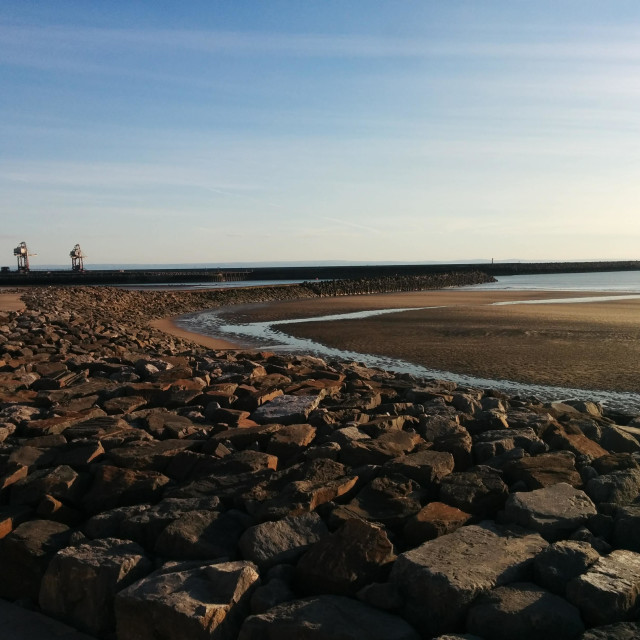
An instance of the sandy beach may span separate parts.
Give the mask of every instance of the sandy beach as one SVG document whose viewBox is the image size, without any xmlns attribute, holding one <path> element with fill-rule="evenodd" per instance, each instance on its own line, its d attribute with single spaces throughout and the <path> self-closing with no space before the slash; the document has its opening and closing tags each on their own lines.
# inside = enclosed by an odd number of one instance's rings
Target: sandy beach
<svg viewBox="0 0 640 640">
<path fill-rule="evenodd" d="M 491 303 L 556 298 L 579 298 L 602 294 L 581 292 L 497 291 L 444 290 L 409 293 L 329 298 L 245 306 L 226 309 L 225 316 L 235 321 L 250 322 L 281 320 L 376 309 L 419 307 L 444 307 L 435 309 L 415 310 L 363 319 L 286 325 L 286 333 L 314 340 L 333 347 L 397 358 L 436 369 L 491 378 L 560 386 L 637 392 L 640 388 L 640 370 L 637 365 L 640 354 L 640 300 L 625 300 L 563 304 L 491 306 Z"/>
<path fill-rule="evenodd" d="M 150 326 L 177 337 L 187 339 L 200 345 L 213 350 L 232 349 L 238 349 L 243 347 L 241 345 L 224 340 L 184 330 L 176 325 L 175 321 L 175 317 L 167 317 L 150 322 Z"/>
<path fill-rule="evenodd" d="M 21 294 L 14 291 L 8 292 L 0 290 L 0 311 L 19 311 L 25 308 L 25 306 L 21 299 Z"/>
</svg>

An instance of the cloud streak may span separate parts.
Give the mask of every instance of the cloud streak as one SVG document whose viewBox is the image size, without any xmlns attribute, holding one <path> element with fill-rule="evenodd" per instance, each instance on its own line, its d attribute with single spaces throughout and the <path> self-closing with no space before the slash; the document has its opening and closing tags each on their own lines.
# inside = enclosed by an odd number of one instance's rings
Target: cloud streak
<svg viewBox="0 0 640 640">
<path fill-rule="evenodd" d="M 236 56 L 297 56 L 327 58 L 409 58 L 446 57 L 510 57 L 555 60 L 560 59 L 639 62 L 640 58 L 637 29 L 618 30 L 616 38 L 612 40 L 607 30 L 593 32 L 567 40 L 565 33 L 554 33 L 544 29 L 530 32 L 526 42 L 496 42 L 492 33 L 481 30 L 455 42 L 440 40 L 436 37 L 406 38 L 367 36 L 352 34 L 340 35 L 250 32 L 191 29 L 127 29 L 50 26 L 46 27 L 0 23 L 0 55 L 5 62 L 16 64 L 34 64 L 39 58 L 44 65 L 52 54 L 65 57 L 69 64 L 73 63 L 82 68 L 73 55 L 79 50 L 96 52 L 123 48 L 141 53 L 174 50 L 196 51 L 206 54 L 224 54 Z M 26 51 L 43 54 L 44 58 L 15 55 Z"/>
</svg>

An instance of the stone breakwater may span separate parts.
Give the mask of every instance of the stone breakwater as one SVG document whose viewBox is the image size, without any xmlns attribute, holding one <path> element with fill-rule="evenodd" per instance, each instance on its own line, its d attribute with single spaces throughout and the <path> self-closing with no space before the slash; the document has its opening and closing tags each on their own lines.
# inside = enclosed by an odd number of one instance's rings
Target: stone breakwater
<svg viewBox="0 0 640 640">
<path fill-rule="evenodd" d="M 548 403 L 363 367 L 359 364 L 261 352 L 211 352 L 147 328 L 150 317 L 196 310 L 209 294 L 134 292 L 106 289 L 40 289 L 26 295 L 27 311 L 0 314 L 0 597 L 34 607 L 96 637 L 121 640 L 280 639 L 414 640 L 419 638 L 566 639 L 637 638 L 640 634 L 640 417 L 607 415 L 598 404 L 587 402 Z"/>
</svg>

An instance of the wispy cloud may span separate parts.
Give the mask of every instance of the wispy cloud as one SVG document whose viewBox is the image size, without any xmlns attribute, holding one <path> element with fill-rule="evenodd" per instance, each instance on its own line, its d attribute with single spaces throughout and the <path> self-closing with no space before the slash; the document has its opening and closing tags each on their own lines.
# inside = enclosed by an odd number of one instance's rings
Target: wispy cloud
<svg viewBox="0 0 640 640">
<path fill-rule="evenodd" d="M 209 54 L 223 54 L 239 56 L 276 55 L 315 57 L 382 58 L 386 57 L 405 58 L 473 56 L 624 61 L 635 62 L 640 60 L 637 29 L 617 30 L 617 37 L 612 39 L 607 30 L 591 32 L 585 36 L 577 32 L 573 39 L 567 39 L 566 34 L 545 30 L 531 30 L 526 41 L 495 41 L 495 33 L 480 31 L 454 42 L 440 40 L 436 37 L 406 38 L 367 36 L 352 34 L 336 35 L 222 31 L 194 29 L 126 29 L 50 26 L 13 25 L 5 23 L 0 25 L 0 54 L 5 62 L 17 64 L 51 63 L 51 55 L 63 56 L 69 64 L 74 63 L 80 68 L 85 65 L 73 57 L 76 51 L 85 50 L 95 53 L 106 50 L 121 49 L 135 50 L 141 53 L 148 51 L 188 50 Z M 25 51 L 43 54 L 44 58 L 24 56 Z"/>
</svg>

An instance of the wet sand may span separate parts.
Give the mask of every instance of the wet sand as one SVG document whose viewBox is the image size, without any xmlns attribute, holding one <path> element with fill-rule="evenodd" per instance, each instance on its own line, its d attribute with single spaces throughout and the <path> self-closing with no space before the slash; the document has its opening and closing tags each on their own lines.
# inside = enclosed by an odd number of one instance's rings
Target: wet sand
<svg viewBox="0 0 640 640">
<path fill-rule="evenodd" d="M 225 340 L 203 335 L 185 330 L 177 326 L 174 318 L 170 317 L 152 321 L 149 325 L 173 336 L 189 340 L 207 348 L 212 350 L 233 349 L 241 349 L 242 345 L 230 342 Z"/>
<path fill-rule="evenodd" d="M 505 379 L 537 384 L 595 389 L 640 392 L 640 300 L 626 300 L 564 304 L 488 306 L 491 302 L 610 295 L 584 292 L 541 292 L 445 290 L 441 291 L 318 299 L 229 308 L 224 316 L 245 322 L 278 320 L 375 309 L 429 306 L 446 306 L 439 309 L 415 310 L 363 319 L 305 323 L 279 327 L 289 334 L 314 340 L 333 347 L 397 358 L 436 369 L 495 379 Z"/>
<path fill-rule="evenodd" d="M 19 311 L 24 310 L 25 306 L 20 297 L 21 293 L 9 292 L 5 292 L 0 290 L 0 311 L 6 312 L 7 311 Z"/>
</svg>

